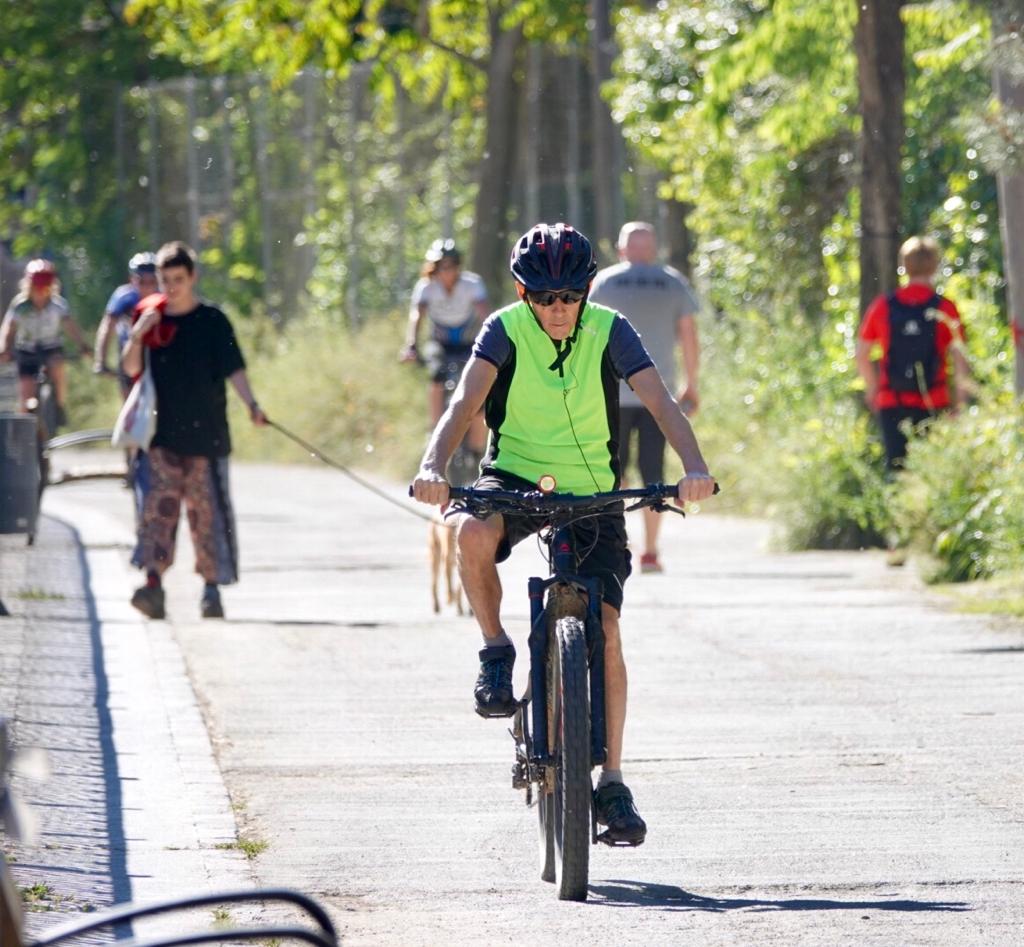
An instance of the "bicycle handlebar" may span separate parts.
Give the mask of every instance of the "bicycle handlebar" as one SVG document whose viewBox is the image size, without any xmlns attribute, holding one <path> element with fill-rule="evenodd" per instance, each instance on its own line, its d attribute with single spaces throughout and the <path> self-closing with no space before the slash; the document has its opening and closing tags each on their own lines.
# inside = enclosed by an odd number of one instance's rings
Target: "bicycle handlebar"
<svg viewBox="0 0 1024 947">
<path fill-rule="evenodd" d="M 470 506 L 495 512 L 508 511 L 527 513 L 551 514 L 562 512 L 599 512 L 620 502 L 631 500 L 637 501 L 625 509 L 631 511 L 647 507 L 657 508 L 664 505 L 664 500 L 678 498 L 678 484 L 659 484 L 648 485 L 642 488 L 616 490 L 588 495 L 578 495 L 566 493 L 546 493 L 539 491 L 480 490 L 470 487 L 465 488 L 451 487 L 448 492 L 452 501 L 464 501 Z M 716 482 L 713 494 L 720 493 L 720 487 Z"/>
</svg>

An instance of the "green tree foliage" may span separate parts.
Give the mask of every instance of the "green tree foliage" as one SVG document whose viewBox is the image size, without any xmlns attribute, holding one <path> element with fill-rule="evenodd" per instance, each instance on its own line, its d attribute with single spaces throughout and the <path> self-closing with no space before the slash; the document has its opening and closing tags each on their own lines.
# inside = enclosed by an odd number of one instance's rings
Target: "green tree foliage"
<svg viewBox="0 0 1024 947">
<path fill-rule="evenodd" d="M 4 3 L 0 45 L 0 163 L 4 170 L 0 184 L 0 238 L 11 239 L 15 255 L 49 252 L 60 261 L 66 292 L 84 310 L 101 310 L 101 302 L 123 270 L 122 256 L 129 248 L 122 235 L 115 169 L 119 128 L 118 91 L 125 86 L 181 71 L 177 61 L 155 54 L 147 38 L 119 16 L 118 5 L 96 0 L 38 0 L 32 3 Z"/>
<path fill-rule="evenodd" d="M 795 301 L 807 313 L 820 312 L 825 293 L 820 243 L 822 230 L 831 222 L 851 187 L 856 136 L 849 117 L 855 106 L 850 9 L 822 3 L 816 5 L 786 1 L 774 4 L 721 2 L 684 7 L 666 5 L 652 13 L 624 10 L 618 25 L 623 52 L 615 86 L 615 111 L 633 140 L 671 173 L 676 196 L 696 206 L 689 222 L 701 240 L 700 265 L 713 287 L 721 287 L 732 303 L 739 287 L 745 301 L 757 298 L 770 305 L 782 291 L 788 309 Z M 792 283 L 778 287 L 781 259 Z"/>
<path fill-rule="evenodd" d="M 794 303 L 812 317 L 852 305 L 844 285 L 828 293 L 829 257 L 854 258 L 857 248 L 851 244 L 859 127 L 854 59 L 850 40 L 855 22 L 855 6 L 815 0 L 780 0 L 773 4 L 718 0 L 696 7 L 663 4 L 651 13 L 627 7 L 619 18 L 619 39 L 623 49 L 612 91 L 616 113 L 632 141 L 672 173 L 676 194 L 697 207 L 690 221 L 702 238 L 702 265 L 714 293 L 719 286 L 729 309 L 736 309 L 737 287 L 744 301 L 783 302 L 787 313 Z M 967 175 L 973 191 L 963 198 L 990 221 L 996 221 L 993 184 L 955 130 L 957 118 L 973 111 L 987 96 L 987 26 L 984 16 L 963 3 L 910 5 L 906 12 L 909 51 L 904 227 L 907 234 L 931 228 L 931 215 L 944 203 L 959 173 Z M 997 228 L 989 226 L 985 235 L 997 240 Z"/>
<path fill-rule="evenodd" d="M 858 117 L 852 38 L 857 8 L 819 0 L 713 0 L 699 5 L 658 4 L 657 9 L 624 8 L 618 21 L 618 38 L 623 51 L 611 92 L 615 112 L 631 140 L 670 173 L 675 195 L 695 206 L 689 222 L 699 236 L 697 276 L 718 318 L 710 330 L 708 394 L 699 427 L 724 472 L 748 485 L 759 501 L 782 509 L 794 545 L 857 545 L 882 536 L 891 526 L 879 465 L 881 452 L 860 402 L 852 358 L 858 322 Z M 1005 388 L 1007 333 L 999 314 L 1000 250 L 994 182 L 963 135 L 961 120 L 981 108 L 990 94 L 986 61 L 989 28 L 985 13 L 962 2 L 907 4 L 907 92 L 902 221 L 906 233 L 932 232 L 944 246 L 946 263 L 940 281 L 966 315 L 973 357 L 985 382 Z"/>
<path fill-rule="evenodd" d="M 360 283 L 354 260 L 345 260 L 344 234 L 372 219 L 385 225 L 367 230 L 360 238 L 380 242 L 358 266 L 387 278 L 377 265 L 396 245 L 394 229 L 409 223 L 399 215 L 386 220 L 370 211 L 384 191 L 400 189 L 426 181 L 438 188 L 433 202 L 421 200 L 417 194 L 398 194 L 415 216 L 427 205 L 436 222 L 425 242 L 438 236 L 442 194 L 453 211 L 475 195 L 474 261 L 492 284 L 498 272 L 494 262 L 506 256 L 519 111 L 514 98 L 520 71 L 521 37 L 532 37 L 560 47 L 585 37 L 585 20 L 570 0 L 541 4 L 533 0 L 436 0 L 372 0 L 343 2 L 284 0 L 262 4 L 249 0 L 133 0 L 128 14 L 156 38 L 156 48 L 198 69 L 258 71 L 275 86 L 284 87 L 300 70 L 314 68 L 335 79 L 339 95 L 356 95 L 344 129 L 330 131 L 339 151 L 353 161 L 323 183 L 336 200 L 326 202 L 309 237 L 326 253 L 319 288 L 340 276 Z M 348 308 L 379 303 L 379 292 L 343 290 Z M 430 141 L 407 121 L 413 109 L 430 125 L 443 127 Z M 464 215 L 451 224 L 459 238 L 472 232 Z M 389 147 L 379 148 L 381 134 L 393 136 Z M 368 128 L 356 127 L 365 118 Z"/>
</svg>

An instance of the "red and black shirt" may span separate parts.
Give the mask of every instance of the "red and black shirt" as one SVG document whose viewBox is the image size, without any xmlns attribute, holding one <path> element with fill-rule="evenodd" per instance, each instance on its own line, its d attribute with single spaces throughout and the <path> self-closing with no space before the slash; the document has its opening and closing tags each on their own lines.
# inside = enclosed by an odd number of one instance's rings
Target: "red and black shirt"
<svg viewBox="0 0 1024 947">
<path fill-rule="evenodd" d="M 918 391 L 897 392 L 890 387 L 888 375 L 888 356 L 890 341 L 889 296 L 878 296 L 869 306 L 862 321 L 859 334 L 861 340 L 868 343 L 878 343 L 883 353 L 880 364 L 879 389 L 874 408 L 910 407 L 941 409 L 949 406 L 950 399 L 947 381 L 947 354 L 954 340 L 964 341 L 964 332 L 958 310 L 952 301 L 936 293 L 930 285 L 925 283 L 911 283 L 895 291 L 898 302 L 911 306 L 923 305 L 937 295 L 939 316 L 935 336 L 938 359 L 938 367 L 933 384 L 926 398 Z"/>
</svg>

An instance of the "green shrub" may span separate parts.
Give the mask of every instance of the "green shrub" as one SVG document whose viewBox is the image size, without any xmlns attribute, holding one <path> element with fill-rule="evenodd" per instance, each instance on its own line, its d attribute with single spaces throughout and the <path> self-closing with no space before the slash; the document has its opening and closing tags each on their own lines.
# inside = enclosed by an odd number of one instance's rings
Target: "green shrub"
<svg viewBox="0 0 1024 947">
<path fill-rule="evenodd" d="M 807 421 L 786 440 L 779 471 L 787 485 L 777 504 L 778 517 L 782 525 L 785 544 L 792 549 L 854 549 L 884 545 L 890 522 L 885 483 L 883 451 L 877 440 L 868 414 L 849 403 L 833 405 L 833 413 Z"/>
<path fill-rule="evenodd" d="M 889 525 L 884 494 L 882 451 L 869 415 L 860 405 L 859 382 L 852 371 L 853 321 L 848 316 L 816 326 L 796 316 L 788 325 L 774 325 L 756 313 L 716 321 L 704 328 L 704 407 L 694 423 L 711 469 L 724 485 L 722 508 L 775 517 L 781 529 L 783 543 L 790 548 L 858 548 L 881 543 Z"/>
<path fill-rule="evenodd" d="M 1008 572 L 1024 567 L 1024 485 L 1019 474 L 1024 467 L 1024 409 L 1001 397 L 982 407 L 973 407 L 959 417 L 946 416 L 933 424 L 927 437 L 913 442 L 908 454 L 907 469 L 893 498 L 898 526 L 927 561 L 926 578 L 936 582 L 964 581 Z"/>
</svg>

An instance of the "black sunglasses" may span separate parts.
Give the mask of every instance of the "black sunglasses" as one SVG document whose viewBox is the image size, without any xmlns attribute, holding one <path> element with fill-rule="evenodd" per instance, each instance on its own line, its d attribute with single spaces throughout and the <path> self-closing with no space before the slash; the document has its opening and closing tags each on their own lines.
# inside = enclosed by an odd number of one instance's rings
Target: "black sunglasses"
<svg viewBox="0 0 1024 947">
<path fill-rule="evenodd" d="M 550 306 L 554 304 L 556 300 L 560 301 L 565 304 L 574 304 L 580 302 L 586 294 L 586 290 L 565 290 L 560 292 L 550 291 L 527 291 L 526 296 L 531 303 L 542 306 Z"/>
</svg>

